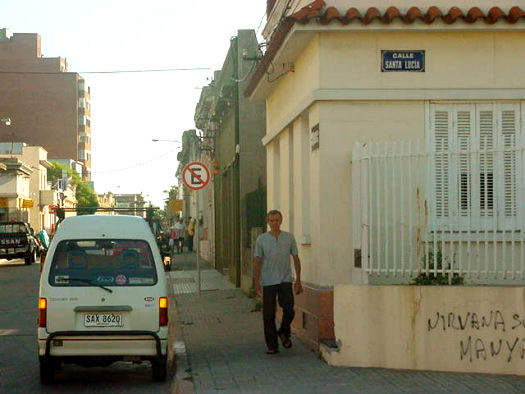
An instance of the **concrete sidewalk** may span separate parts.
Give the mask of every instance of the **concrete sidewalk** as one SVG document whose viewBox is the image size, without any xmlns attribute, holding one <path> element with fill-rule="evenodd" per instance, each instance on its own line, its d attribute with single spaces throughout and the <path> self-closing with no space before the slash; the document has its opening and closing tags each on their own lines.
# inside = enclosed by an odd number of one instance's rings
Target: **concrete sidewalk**
<svg viewBox="0 0 525 394">
<path fill-rule="evenodd" d="M 202 276 L 206 282 L 200 297 L 195 293 L 188 292 L 188 286 L 181 286 L 181 280 L 195 279 L 195 254 L 175 255 L 175 270 L 170 273 L 175 294 L 178 338 L 177 347 L 177 377 L 181 382 L 194 383 L 179 386 L 179 392 L 220 393 L 430 393 L 446 392 L 461 393 L 525 393 L 525 377 L 493 375 L 378 369 L 374 368 L 349 368 L 331 367 L 304 346 L 294 337 L 292 349 L 282 349 L 278 355 L 266 355 L 264 341 L 261 312 L 255 310 L 255 302 L 226 281 L 222 275 L 207 265 L 203 266 Z"/>
</svg>

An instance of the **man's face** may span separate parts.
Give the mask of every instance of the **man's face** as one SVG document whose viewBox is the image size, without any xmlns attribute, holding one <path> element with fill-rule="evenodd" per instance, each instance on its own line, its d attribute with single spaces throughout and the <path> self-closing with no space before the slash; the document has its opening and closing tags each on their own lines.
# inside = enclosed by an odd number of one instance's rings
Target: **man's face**
<svg viewBox="0 0 525 394">
<path fill-rule="evenodd" d="M 280 225 L 282 224 L 282 220 L 281 215 L 278 214 L 268 215 L 268 224 L 269 226 L 271 231 L 279 231 L 280 229 Z"/>
</svg>

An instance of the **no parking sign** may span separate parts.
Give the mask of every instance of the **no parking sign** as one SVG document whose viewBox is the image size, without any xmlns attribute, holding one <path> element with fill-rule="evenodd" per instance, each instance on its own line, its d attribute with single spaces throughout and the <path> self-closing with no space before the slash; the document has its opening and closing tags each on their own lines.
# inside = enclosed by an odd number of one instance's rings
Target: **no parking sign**
<svg viewBox="0 0 525 394">
<path fill-rule="evenodd" d="M 205 187 L 208 183 L 210 179 L 210 173 L 207 166 L 201 162 L 191 162 L 185 166 L 182 172 L 182 177 L 184 182 L 187 187 L 193 190 L 199 190 Z"/>
</svg>

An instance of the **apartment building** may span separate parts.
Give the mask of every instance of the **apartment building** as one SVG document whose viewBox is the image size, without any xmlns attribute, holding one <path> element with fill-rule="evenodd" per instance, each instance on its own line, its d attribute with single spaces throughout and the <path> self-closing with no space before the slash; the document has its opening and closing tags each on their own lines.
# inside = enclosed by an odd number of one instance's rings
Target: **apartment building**
<svg viewBox="0 0 525 394">
<path fill-rule="evenodd" d="M 0 96 L 0 118 L 11 118 L 11 125 L 0 124 L 0 142 L 23 141 L 32 146 L 43 146 L 49 153 L 49 161 L 58 158 L 69 158 L 81 162 L 83 166 L 82 178 L 86 181 L 91 180 L 91 137 L 90 114 L 90 88 L 78 73 L 68 72 L 66 58 L 56 57 L 52 58 L 44 57 L 41 51 L 41 37 L 35 33 L 11 33 L 4 27 L 0 32 Z"/>
</svg>

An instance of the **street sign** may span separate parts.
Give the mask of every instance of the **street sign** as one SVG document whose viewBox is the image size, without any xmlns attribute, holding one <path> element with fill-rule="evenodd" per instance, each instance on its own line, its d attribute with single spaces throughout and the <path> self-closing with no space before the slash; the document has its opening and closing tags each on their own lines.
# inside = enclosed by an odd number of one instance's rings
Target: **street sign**
<svg viewBox="0 0 525 394">
<path fill-rule="evenodd" d="M 204 163 L 200 162 L 191 162 L 185 166 L 182 172 L 182 177 L 184 182 L 187 187 L 193 190 L 199 190 L 205 187 L 208 183 L 210 179 L 210 175 L 209 171 L 207 167 Z"/>
</svg>

